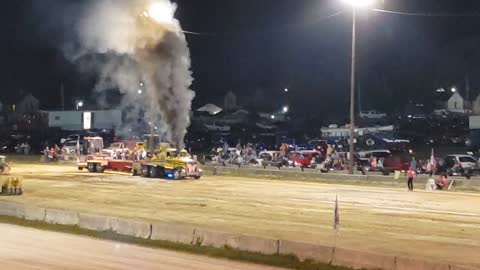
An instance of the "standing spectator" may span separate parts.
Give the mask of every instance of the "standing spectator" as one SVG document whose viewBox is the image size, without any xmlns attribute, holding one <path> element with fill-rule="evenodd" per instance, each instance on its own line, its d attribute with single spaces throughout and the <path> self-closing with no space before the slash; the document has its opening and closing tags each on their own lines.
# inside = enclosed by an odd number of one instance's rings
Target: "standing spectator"
<svg viewBox="0 0 480 270">
<path fill-rule="evenodd" d="M 48 144 L 43 151 L 43 153 L 45 157 L 45 161 L 48 161 L 49 157 L 49 149 Z"/>
<path fill-rule="evenodd" d="M 283 143 L 282 143 L 280 147 L 280 152 L 281 156 L 285 156 L 287 149 L 287 145 Z"/>
<path fill-rule="evenodd" d="M 27 156 L 29 155 L 30 147 L 28 143 L 29 142 L 25 142 L 23 150 L 24 151 L 24 155 Z"/>
<path fill-rule="evenodd" d="M 415 157 L 413 156 L 410 163 L 410 168 L 414 170 L 415 172 L 417 168 L 417 163 Z"/>
<path fill-rule="evenodd" d="M 327 146 L 326 153 L 326 155 L 329 156 L 332 154 L 333 150 L 333 149 L 329 143 Z"/>
<path fill-rule="evenodd" d="M 61 154 L 61 150 L 60 147 L 56 144 L 55 143 L 54 147 L 57 154 Z M 77 149 L 76 150 L 77 152 Z"/>
<path fill-rule="evenodd" d="M 384 158 L 383 157 L 379 159 L 377 164 L 377 168 L 380 170 L 383 170 L 384 169 L 383 160 Z"/>
<path fill-rule="evenodd" d="M 376 157 L 372 156 L 371 159 L 370 163 L 372 170 L 376 170 L 377 168 L 377 161 Z"/>
<path fill-rule="evenodd" d="M 50 148 L 49 155 L 49 157 L 48 155 L 50 161 L 55 160 L 56 160 L 56 153 L 54 148 L 52 148 L 54 147 Z"/>
<path fill-rule="evenodd" d="M 416 177 L 416 173 L 414 169 L 411 167 L 410 166 L 408 173 L 408 181 L 407 183 L 409 191 L 413 191 L 413 182 Z"/>
</svg>

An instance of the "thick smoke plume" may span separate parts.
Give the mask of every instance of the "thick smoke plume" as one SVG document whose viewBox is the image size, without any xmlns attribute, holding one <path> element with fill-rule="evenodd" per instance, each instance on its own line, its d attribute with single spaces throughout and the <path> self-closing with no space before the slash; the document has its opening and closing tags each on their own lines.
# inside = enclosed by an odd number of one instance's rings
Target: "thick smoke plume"
<svg viewBox="0 0 480 270">
<path fill-rule="evenodd" d="M 137 129 L 139 116 L 143 117 L 145 122 L 155 126 L 156 133 L 179 147 L 183 147 L 183 140 L 190 122 L 190 116 L 191 102 L 194 97 L 194 92 L 189 89 L 192 82 L 190 67 L 190 56 L 185 36 L 178 21 L 173 17 L 177 5 L 165 0 L 97 0 L 85 12 L 76 28 L 80 43 L 80 50 L 75 50 L 75 54 L 70 54 L 74 59 L 89 54 L 103 54 L 107 59 L 100 64 L 100 79 L 96 86 L 96 90 L 101 92 L 107 89 L 117 88 L 124 96 L 121 106 L 122 110 L 127 111 L 126 119 L 130 129 Z"/>
</svg>

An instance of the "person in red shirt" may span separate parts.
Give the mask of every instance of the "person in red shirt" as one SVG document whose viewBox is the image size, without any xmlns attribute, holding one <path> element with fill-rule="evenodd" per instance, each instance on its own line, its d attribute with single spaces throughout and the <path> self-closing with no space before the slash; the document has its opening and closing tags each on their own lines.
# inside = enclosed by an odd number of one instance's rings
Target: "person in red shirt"
<svg viewBox="0 0 480 270">
<path fill-rule="evenodd" d="M 437 190 L 443 190 L 448 188 L 449 181 L 447 179 L 447 174 L 442 174 L 440 178 L 438 183 L 437 184 Z"/>
<path fill-rule="evenodd" d="M 413 182 L 416 177 L 416 175 L 415 170 L 411 167 L 410 166 L 408 173 L 408 179 L 407 183 L 409 191 L 413 191 Z"/>
</svg>

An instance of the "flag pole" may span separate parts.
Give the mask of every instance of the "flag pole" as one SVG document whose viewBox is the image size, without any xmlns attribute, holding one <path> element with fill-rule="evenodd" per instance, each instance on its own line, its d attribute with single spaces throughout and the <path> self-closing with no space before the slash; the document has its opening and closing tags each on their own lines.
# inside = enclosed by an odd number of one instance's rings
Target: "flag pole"
<svg viewBox="0 0 480 270">
<path fill-rule="evenodd" d="M 336 196 L 334 211 L 334 229 L 335 233 L 334 240 L 334 247 L 332 248 L 336 249 L 339 231 L 340 221 L 339 211 L 338 198 L 338 193 Z"/>
</svg>

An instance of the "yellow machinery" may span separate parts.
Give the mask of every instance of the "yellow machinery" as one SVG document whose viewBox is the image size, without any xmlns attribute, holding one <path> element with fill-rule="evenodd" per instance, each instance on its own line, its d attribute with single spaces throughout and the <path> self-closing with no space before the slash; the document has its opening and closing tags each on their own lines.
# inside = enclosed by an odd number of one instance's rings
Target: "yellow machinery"
<svg viewBox="0 0 480 270">
<path fill-rule="evenodd" d="M 142 176 L 146 177 L 159 178 L 157 177 L 172 179 L 180 179 L 188 177 L 192 177 L 199 180 L 203 172 L 199 169 L 197 161 L 190 158 L 189 153 L 184 149 L 179 152 L 174 148 L 170 148 L 169 143 L 160 143 L 158 148 L 151 160 L 141 164 Z"/>
<path fill-rule="evenodd" d="M 23 177 L 10 175 L 10 172 L 11 168 L 9 164 L 5 162 L 6 157 L 4 156 L 0 156 L 0 176 L 1 194 L 4 195 L 22 195 L 23 193 Z"/>
</svg>

